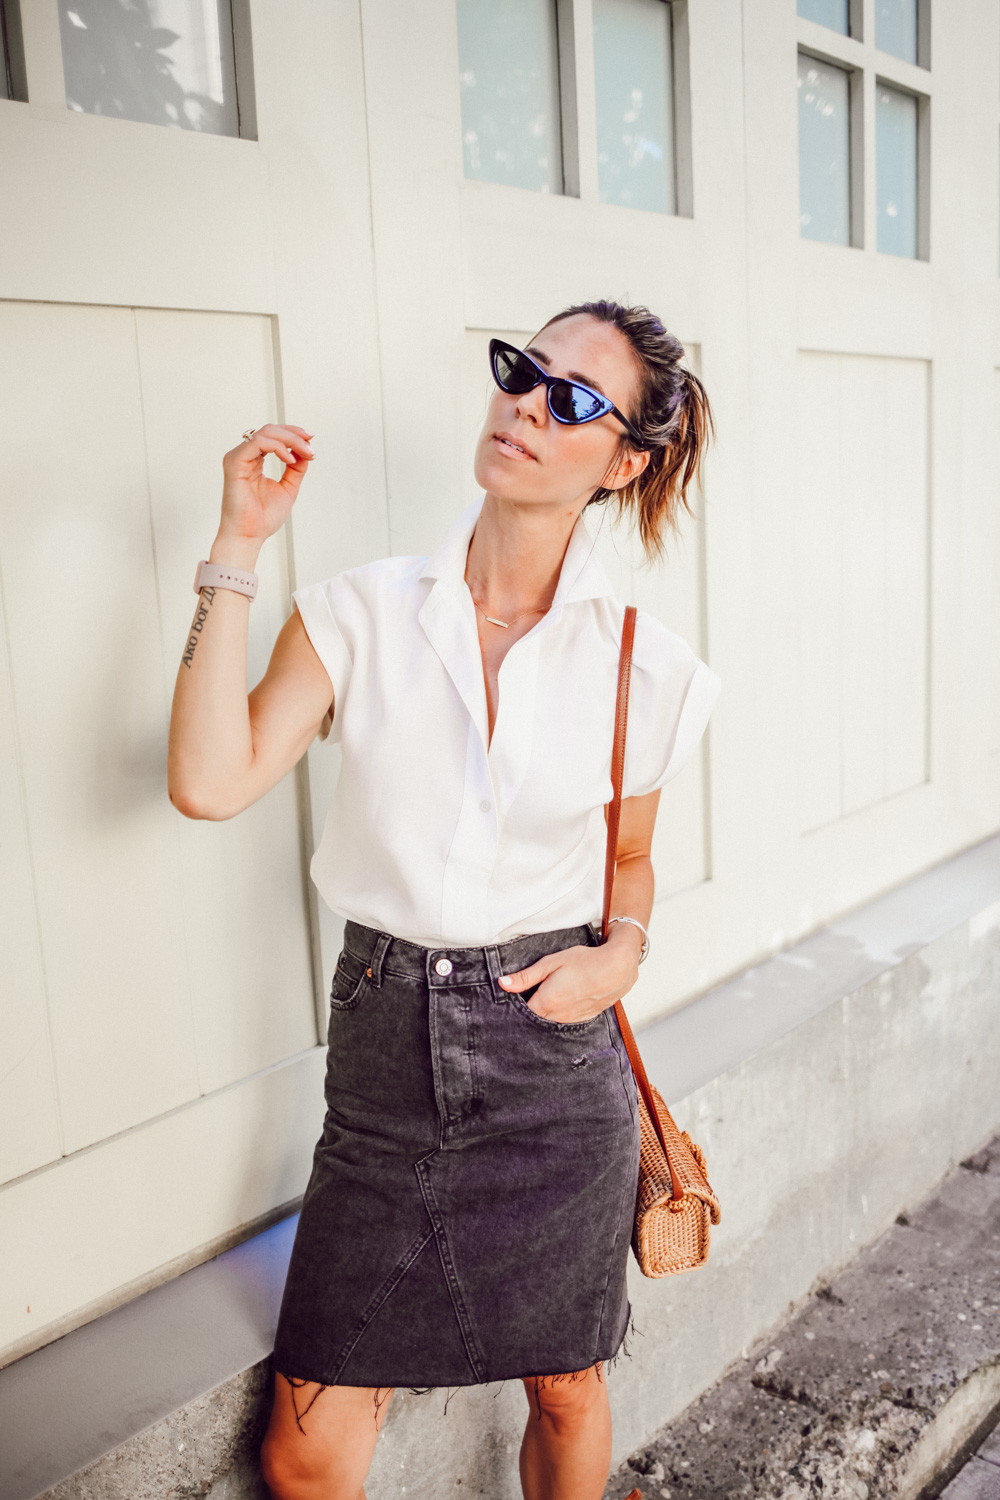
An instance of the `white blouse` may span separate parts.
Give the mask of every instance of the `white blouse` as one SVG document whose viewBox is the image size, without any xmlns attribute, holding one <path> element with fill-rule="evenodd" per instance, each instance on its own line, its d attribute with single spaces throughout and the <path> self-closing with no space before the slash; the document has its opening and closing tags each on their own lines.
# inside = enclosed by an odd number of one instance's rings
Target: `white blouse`
<svg viewBox="0 0 1000 1500">
<path fill-rule="evenodd" d="M 342 744 L 342 766 L 319 846 L 311 859 L 310 876 L 333 912 L 427 947 L 493 944 L 518 935 L 601 921 L 606 829 L 603 807 L 612 797 L 610 767 L 623 602 L 616 598 L 581 516 L 571 536 L 550 610 L 507 653 L 499 670 L 499 701 L 492 742 L 488 742 L 487 702 L 475 609 L 464 575 L 469 545 L 483 498 L 462 512 L 431 557 L 386 557 L 294 591 L 292 598 L 333 686 L 334 712 L 319 736 Z M 640 609 L 635 632 L 623 797 L 648 794 L 678 773 L 700 740 L 722 684 L 682 638 Z"/>
</svg>

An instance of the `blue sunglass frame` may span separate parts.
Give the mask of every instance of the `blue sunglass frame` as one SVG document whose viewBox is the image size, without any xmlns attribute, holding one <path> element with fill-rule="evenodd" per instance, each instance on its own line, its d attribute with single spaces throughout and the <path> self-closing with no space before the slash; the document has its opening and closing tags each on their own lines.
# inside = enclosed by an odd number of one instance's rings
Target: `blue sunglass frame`
<svg viewBox="0 0 1000 1500">
<path fill-rule="evenodd" d="M 541 381 L 546 387 L 546 403 L 553 418 L 562 425 L 582 425 L 609 414 L 615 416 L 624 428 L 633 446 L 644 451 L 648 446 L 631 423 L 610 399 L 582 382 L 551 376 L 526 352 L 500 339 L 492 338 L 489 342 L 489 354 L 492 375 L 497 385 L 508 394 L 525 394 Z M 596 404 L 594 411 L 585 416 L 576 418 L 560 415 L 553 407 L 552 392 L 557 385 L 585 392 Z M 512 354 L 528 363 L 536 375 L 535 382 L 523 390 L 512 391 L 500 377 L 497 365 L 498 356 L 503 353 Z"/>
</svg>

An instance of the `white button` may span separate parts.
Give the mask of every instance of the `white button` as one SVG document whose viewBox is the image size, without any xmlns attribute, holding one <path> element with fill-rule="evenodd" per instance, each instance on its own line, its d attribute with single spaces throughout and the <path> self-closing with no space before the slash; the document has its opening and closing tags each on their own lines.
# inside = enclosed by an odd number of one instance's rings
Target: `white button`
<svg viewBox="0 0 1000 1500">
<path fill-rule="evenodd" d="M 453 965 L 451 961 L 446 958 L 442 958 L 437 960 L 434 967 L 437 974 L 442 976 L 446 976 L 452 972 Z"/>
<path fill-rule="evenodd" d="M 489 813 L 491 810 L 491 803 L 487 800 L 482 800 L 479 805 L 481 813 Z"/>
</svg>

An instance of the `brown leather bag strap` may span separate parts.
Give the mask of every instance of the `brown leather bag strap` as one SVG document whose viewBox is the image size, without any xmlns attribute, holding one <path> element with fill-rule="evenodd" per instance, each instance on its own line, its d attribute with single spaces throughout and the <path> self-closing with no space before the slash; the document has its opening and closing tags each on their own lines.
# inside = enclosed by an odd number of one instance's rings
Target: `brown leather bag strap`
<svg viewBox="0 0 1000 1500">
<path fill-rule="evenodd" d="M 603 908 L 601 933 L 603 942 L 607 941 L 612 889 L 615 871 L 617 845 L 620 820 L 631 666 L 636 614 L 635 606 L 626 606 L 624 618 L 620 654 L 611 772 L 613 791 L 607 822 L 607 841 Z"/>
<path fill-rule="evenodd" d="M 601 940 L 607 942 L 620 819 L 632 654 L 636 619 L 635 606 L 626 606 L 621 644 L 611 773 L 614 792 L 607 819 L 607 842 Z M 674 1199 L 682 1197 L 680 1182 L 672 1164 L 659 1114 L 634 1036 L 622 1005 L 616 1001 L 614 1010 L 639 1091 L 670 1166 Z"/>
</svg>

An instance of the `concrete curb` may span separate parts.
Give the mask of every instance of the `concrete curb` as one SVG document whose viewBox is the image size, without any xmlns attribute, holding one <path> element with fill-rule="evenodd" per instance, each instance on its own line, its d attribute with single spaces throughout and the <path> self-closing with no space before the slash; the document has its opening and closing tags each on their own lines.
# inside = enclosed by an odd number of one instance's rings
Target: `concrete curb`
<svg viewBox="0 0 1000 1500">
<path fill-rule="evenodd" d="M 817 1286 L 806 1305 L 616 1472 L 606 1490 L 606 1500 L 621 1500 L 638 1485 L 646 1500 L 730 1500 L 747 1495 L 759 1500 L 870 1500 L 927 1500 L 940 1493 L 971 1445 L 981 1440 L 1000 1407 L 1000 1139 L 953 1171 L 920 1207 L 906 1215 L 830 1283 Z"/>
</svg>

